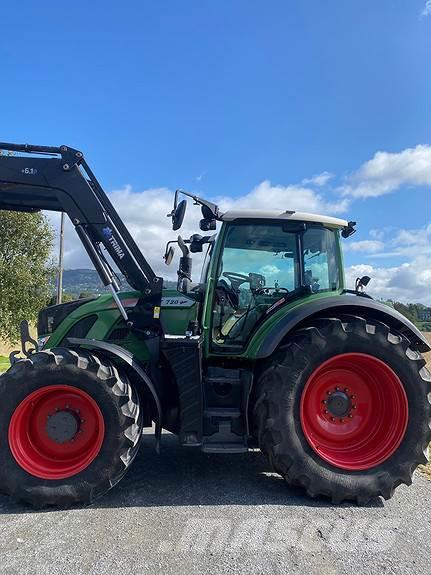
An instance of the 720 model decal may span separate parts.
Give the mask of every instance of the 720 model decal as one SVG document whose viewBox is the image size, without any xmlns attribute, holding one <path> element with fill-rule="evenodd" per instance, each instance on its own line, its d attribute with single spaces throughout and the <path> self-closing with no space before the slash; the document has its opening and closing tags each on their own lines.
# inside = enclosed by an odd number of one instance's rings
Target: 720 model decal
<svg viewBox="0 0 431 575">
<path fill-rule="evenodd" d="M 161 306 L 164 307 L 189 307 L 193 306 L 194 302 L 192 299 L 183 297 L 163 297 L 161 301 Z"/>
</svg>

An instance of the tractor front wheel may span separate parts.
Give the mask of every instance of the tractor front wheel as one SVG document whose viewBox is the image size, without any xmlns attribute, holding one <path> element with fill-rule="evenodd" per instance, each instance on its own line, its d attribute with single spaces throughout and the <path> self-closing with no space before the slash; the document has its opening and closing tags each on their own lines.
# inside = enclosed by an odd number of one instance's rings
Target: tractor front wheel
<svg viewBox="0 0 431 575">
<path fill-rule="evenodd" d="M 141 414 L 138 396 L 126 376 L 110 362 L 85 350 L 74 351 L 66 348 L 57 348 L 38 353 L 12 366 L 0 379 L 0 491 L 39 508 L 50 505 L 67 506 L 74 504 L 88 504 L 114 486 L 124 475 L 137 452 L 142 431 Z"/>
<path fill-rule="evenodd" d="M 396 487 L 402 483 L 411 484 L 414 469 L 426 460 L 424 453 L 431 438 L 431 379 L 423 358 L 402 335 L 393 333 L 382 323 L 354 316 L 346 316 L 339 318 L 317 319 L 312 326 L 298 329 L 275 354 L 258 379 L 254 412 L 259 445 L 274 467 L 290 484 L 304 487 L 310 496 L 326 495 L 335 503 L 353 499 L 362 505 L 375 496 L 391 497 Z"/>
</svg>

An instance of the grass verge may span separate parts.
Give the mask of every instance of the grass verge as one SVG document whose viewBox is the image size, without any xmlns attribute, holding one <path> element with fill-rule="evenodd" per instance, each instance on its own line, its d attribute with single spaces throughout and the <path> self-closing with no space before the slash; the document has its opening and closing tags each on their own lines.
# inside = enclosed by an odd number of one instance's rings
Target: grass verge
<svg viewBox="0 0 431 575">
<path fill-rule="evenodd" d="M 0 373 L 1 373 L 7 370 L 10 366 L 9 360 L 7 357 L 1 356 L 0 357 Z"/>
</svg>

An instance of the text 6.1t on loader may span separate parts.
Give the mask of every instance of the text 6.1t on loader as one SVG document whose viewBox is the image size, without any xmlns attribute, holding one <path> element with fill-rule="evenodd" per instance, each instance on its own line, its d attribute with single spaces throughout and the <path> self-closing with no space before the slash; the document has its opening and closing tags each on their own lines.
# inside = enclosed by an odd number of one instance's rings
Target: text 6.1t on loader
<svg viewBox="0 0 431 575">
<path fill-rule="evenodd" d="M 287 210 L 275 205 L 273 211 L 221 211 L 215 204 L 185 192 L 177 192 L 172 213 L 173 229 L 180 229 L 187 201 L 178 202 L 180 194 L 191 197 L 202 208 L 201 230 L 210 234 L 176 240 L 181 250 L 177 290 L 166 289 L 143 255 L 79 151 L 66 147 L 49 147 L 0 143 L 0 209 L 20 211 L 54 210 L 67 213 L 103 284 L 111 290 L 108 294 L 42 309 L 38 321 L 39 344 L 29 351 L 28 327 L 22 323 L 24 359 L 15 359 L 11 368 L 0 377 L 0 491 L 37 506 L 89 503 L 115 485 L 130 467 L 138 450 L 144 429 L 155 424 L 156 446 L 160 445 L 162 428 L 177 435 L 182 446 L 212 453 L 242 453 L 257 445 L 266 454 L 272 466 L 289 484 L 303 487 L 310 496 L 326 496 L 334 502 L 353 500 L 361 504 L 378 495 L 389 499 L 400 484 L 410 484 L 414 469 L 426 460 L 424 452 L 431 438 L 431 378 L 421 354 L 431 349 L 424 337 L 413 324 L 393 309 L 369 297 L 362 289 L 369 278 L 358 279 L 355 291 L 345 289 L 340 238 L 353 234 L 354 222 Z M 200 283 L 192 283 L 191 253 L 205 252 Z M 115 269 L 123 273 L 132 290 L 120 293 Z M 173 246 L 167 245 L 165 262 L 172 260 Z M 221 222 L 217 237 L 212 233 Z"/>
</svg>

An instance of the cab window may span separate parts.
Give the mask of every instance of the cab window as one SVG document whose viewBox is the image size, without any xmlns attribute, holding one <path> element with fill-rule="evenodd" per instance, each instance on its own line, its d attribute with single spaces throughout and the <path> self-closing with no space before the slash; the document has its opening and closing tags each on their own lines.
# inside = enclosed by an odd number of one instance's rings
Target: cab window
<svg viewBox="0 0 431 575">
<path fill-rule="evenodd" d="M 255 224 L 241 222 L 229 225 L 225 238 L 216 283 L 212 325 L 212 341 L 217 346 L 241 346 L 245 344 L 257 323 L 265 316 L 268 309 L 287 295 L 292 299 L 297 293 L 300 298 L 307 291 L 312 294 L 339 288 L 336 242 L 336 232 L 321 226 L 309 226 L 299 223 L 282 222 Z"/>
</svg>

